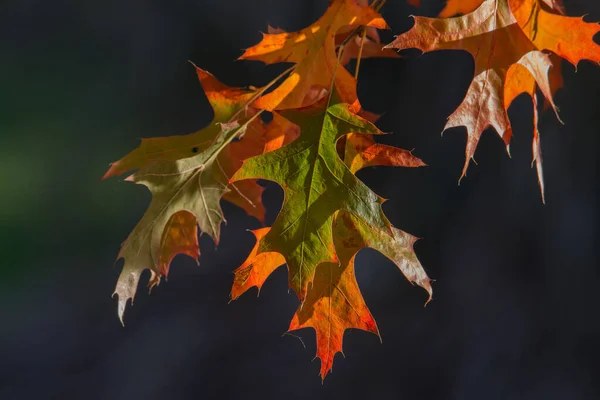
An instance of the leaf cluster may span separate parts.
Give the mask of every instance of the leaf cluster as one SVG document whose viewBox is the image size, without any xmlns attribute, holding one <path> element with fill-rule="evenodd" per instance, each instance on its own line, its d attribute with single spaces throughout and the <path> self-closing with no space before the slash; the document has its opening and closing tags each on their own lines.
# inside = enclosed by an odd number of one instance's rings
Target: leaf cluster
<svg viewBox="0 0 600 400">
<path fill-rule="evenodd" d="M 392 226 L 380 206 L 385 201 L 355 175 L 359 169 L 374 166 L 419 167 L 426 165 L 409 151 L 377 143 L 376 137 L 384 133 L 375 126 L 376 116 L 362 109 L 356 91 L 360 59 L 371 57 L 398 58 L 397 50 L 416 48 L 424 52 L 449 49 L 467 51 L 473 56 L 476 71 L 464 101 L 448 119 L 445 129 L 464 126 L 468 135 L 463 177 L 484 130 L 491 126 L 502 137 L 508 151 L 512 131 L 506 110 L 521 92 L 530 95 L 534 109 L 533 159 L 537 167 L 543 199 L 543 183 L 540 133 L 538 129 L 538 89 L 547 106 L 559 114 L 552 97 L 562 85 L 561 58 L 575 64 L 584 59 L 600 63 L 600 47 L 592 40 L 600 25 L 567 16 L 560 0 L 449 0 L 438 18 L 415 17 L 414 27 L 384 47 L 377 30 L 389 28 L 379 11 L 386 0 L 331 0 L 325 13 L 316 22 L 295 33 L 270 27 L 259 43 L 245 51 L 240 59 L 268 63 L 290 63 L 294 65 L 263 88 L 232 88 L 223 84 L 207 71 L 193 66 L 215 114 L 214 120 L 202 130 L 186 135 L 142 140 L 140 146 L 112 165 L 103 178 L 137 170 L 125 180 L 146 186 L 153 198 L 145 214 L 124 242 L 118 256 L 125 261 L 115 289 L 121 321 L 128 301 L 134 298 L 142 271 L 151 270 L 150 288 L 167 276 L 171 261 L 178 253 L 199 259 L 198 233 L 207 233 L 217 245 L 224 216 L 219 202 L 228 200 L 263 222 L 265 211 L 259 179 L 274 181 L 284 189 L 284 203 L 272 226 L 253 231 L 257 244 L 235 274 L 230 298 L 234 300 L 254 286 L 260 289 L 274 269 L 287 264 L 289 286 L 301 302 L 289 325 L 290 330 L 312 327 L 317 333 L 317 356 L 321 361 L 320 373 L 323 380 L 331 369 L 335 354 L 342 351 L 343 332 L 353 327 L 379 335 L 378 327 L 362 296 L 355 277 L 354 262 L 357 252 L 369 246 L 389 258 L 409 281 L 425 289 L 432 296 L 431 282 L 412 248 L 417 238 Z M 354 74 L 346 67 L 353 58 L 357 60 Z M 274 116 L 267 124 L 260 116 L 267 111 Z"/>
</svg>

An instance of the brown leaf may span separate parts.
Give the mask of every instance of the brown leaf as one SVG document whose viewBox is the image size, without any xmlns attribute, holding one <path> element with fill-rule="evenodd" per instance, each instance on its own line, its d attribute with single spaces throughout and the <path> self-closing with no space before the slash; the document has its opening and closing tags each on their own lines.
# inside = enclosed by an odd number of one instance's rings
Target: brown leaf
<svg viewBox="0 0 600 400">
<path fill-rule="evenodd" d="M 541 51 L 551 51 L 575 64 L 582 59 L 600 61 L 600 48 L 593 41 L 594 34 L 600 30 L 597 24 L 584 23 L 580 18 L 567 17 L 547 11 L 537 0 L 486 0 L 474 11 L 461 17 L 446 19 L 415 17 L 415 26 L 408 32 L 397 37 L 390 47 L 401 49 L 415 47 L 425 52 L 443 49 L 457 49 L 467 51 L 473 55 L 475 62 L 475 76 L 464 101 L 449 118 L 444 130 L 452 127 L 465 126 L 468 134 L 465 163 L 461 177 L 464 176 L 482 133 L 489 125 L 495 129 L 508 147 L 512 132 L 506 111 L 512 100 L 520 93 L 533 94 L 537 85 L 550 105 L 556 110 L 553 101 L 553 93 L 560 79 L 551 77 L 552 59 Z"/>
</svg>

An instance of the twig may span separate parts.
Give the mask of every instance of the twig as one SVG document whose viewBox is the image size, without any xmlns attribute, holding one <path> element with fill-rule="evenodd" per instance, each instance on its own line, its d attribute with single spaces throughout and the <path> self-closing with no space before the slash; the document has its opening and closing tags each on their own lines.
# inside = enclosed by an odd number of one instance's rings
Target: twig
<svg viewBox="0 0 600 400">
<path fill-rule="evenodd" d="M 366 37 L 366 29 L 363 29 L 361 40 L 361 43 L 359 49 L 355 71 L 355 79 L 358 79 L 358 77 L 361 61 L 363 50 L 364 44 Z"/>
</svg>

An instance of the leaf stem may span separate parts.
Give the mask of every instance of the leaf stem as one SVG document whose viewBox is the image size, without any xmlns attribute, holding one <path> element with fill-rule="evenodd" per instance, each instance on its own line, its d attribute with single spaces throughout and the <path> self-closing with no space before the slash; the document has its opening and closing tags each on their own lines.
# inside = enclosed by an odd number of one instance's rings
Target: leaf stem
<svg viewBox="0 0 600 400">
<path fill-rule="evenodd" d="M 339 48 L 337 56 L 337 59 L 331 82 L 329 93 L 329 96 L 327 102 L 327 109 L 330 105 L 333 93 L 335 82 L 335 78 L 337 73 L 337 69 L 338 69 L 341 62 L 341 56 L 342 56 L 345 44 L 343 43 L 342 43 Z"/>
<path fill-rule="evenodd" d="M 361 43 L 359 49 L 355 71 L 354 75 L 355 79 L 358 79 L 358 77 L 361 61 L 363 50 L 364 44 L 366 37 L 367 30 L 365 29 L 364 28 L 362 34 L 361 39 Z"/>
</svg>

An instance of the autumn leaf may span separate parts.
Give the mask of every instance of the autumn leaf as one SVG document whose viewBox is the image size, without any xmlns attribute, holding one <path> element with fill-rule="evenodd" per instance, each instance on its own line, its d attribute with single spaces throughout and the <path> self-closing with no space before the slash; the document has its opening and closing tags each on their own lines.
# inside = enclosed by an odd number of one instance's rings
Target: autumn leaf
<svg viewBox="0 0 600 400">
<path fill-rule="evenodd" d="M 504 91 L 504 104 L 507 111 L 513 100 L 522 93 L 526 93 L 532 98 L 534 118 L 532 151 L 533 155 L 533 163 L 535 163 L 543 202 L 545 203 L 541 145 L 538 124 L 539 117 L 537 108 L 536 83 L 534 78 L 527 69 L 518 64 L 514 64 L 508 69 Z M 483 0 L 470 1 L 461 1 L 449 0 L 444 10 L 440 13 L 440 17 L 448 17 L 458 14 L 465 14 L 473 11 L 482 4 Z M 554 54 L 549 55 L 552 66 L 548 73 L 549 77 L 550 91 L 553 97 L 559 88 L 563 86 L 561 58 Z M 541 0 L 544 5 L 550 10 L 560 14 L 564 14 L 564 7 L 560 0 Z M 546 109 L 552 106 L 551 101 L 545 98 L 544 107 Z"/>
<path fill-rule="evenodd" d="M 226 123 L 238 113 L 241 117 L 258 112 L 255 108 L 249 107 L 249 102 L 260 94 L 260 89 L 249 90 L 229 87 L 220 82 L 210 73 L 200 68 L 195 67 L 201 85 L 214 112 L 213 121 L 205 128 L 192 134 L 142 139 L 140 146 L 118 161 L 114 162 L 105 174 L 102 179 L 122 174 L 133 169 L 138 169 L 158 160 L 176 160 L 193 156 L 210 145 L 221 130 L 219 123 Z M 267 126 L 259 120 L 255 120 L 246 130 L 246 139 L 241 143 L 237 142 L 232 144 L 232 156 L 219 159 L 220 166 L 226 170 L 230 177 L 241 164 L 242 157 L 249 157 L 263 152 L 268 142 L 284 139 L 286 128 L 289 135 L 286 140 L 291 140 L 293 135 L 287 127 L 288 125 L 282 118 Z M 264 217 L 264 208 L 261 201 L 262 187 L 255 182 L 249 181 L 230 189 L 224 196 L 225 200 L 232 202 L 242 208 L 249 214 L 263 221 Z M 243 154 L 234 148 L 244 148 Z"/>
<path fill-rule="evenodd" d="M 465 163 L 462 176 L 464 176 L 482 133 L 488 126 L 492 126 L 500 135 L 508 148 L 512 132 L 506 109 L 519 93 L 534 94 L 536 83 L 554 110 L 552 81 L 548 75 L 552 65 L 550 57 L 542 51 L 553 51 L 559 56 L 575 63 L 584 58 L 596 61 L 600 59 L 600 49 L 591 39 L 599 29 L 597 24 L 584 23 L 580 18 L 572 18 L 548 12 L 535 0 L 486 0 L 474 11 L 461 17 L 446 19 L 415 17 L 415 26 L 408 32 L 397 37 L 390 46 L 398 49 L 417 48 L 425 52 L 443 49 L 465 50 L 472 54 L 475 60 L 475 76 L 464 101 L 449 118 L 444 130 L 454 127 L 465 126 L 468 134 Z"/>
<path fill-rule="evenodd" d="M 241 165 L 243 159 L 278 148 L 292 141 L 298 134 L 297 128 L 281 117 L 275 116 L 269 124 L 264 124 L 257 118 L 252 118 L 237 131 L 241 139 L 221 147 L 209 164 L 201 161 L 223 134 L 223 125 L 233 130 L 236 124 L 224 125 L 219 121 L 225 121 L 242 113 L 256 116 L 257 109 L 244 110 L 257 95 L 257 91 L 231 88 L 223 84 L 205 70 L 195 68 L 215 115 L 213 121 L 208 127 L 193 134 L 149 139 L 143 139 L 141 145 L 122 159 L 112 164 L 104 178 L 119 174 L 132 169 L 139 169 L 137 173 L 127 179 L 136 181 L 155 168 L 165 168 L 175 170 L 166 175 L 159 173 L 160 178 L 150 179 L 145 183 L 157 197 L 172 197 L 170 207 L 181 207 L 188 211 L 174 212 L 170 219 L 161 217 L 161 225 L 143 218 L 122 247 L 119 258 L 127 258 L 115 292 L 119 297 L 119 313 L 121 321 L 127 299 L 134 297 L 141 272 L 148 267 L 151 271 L 150 287 L 157 285 L 162 276 L 167 276 L 171 260 L 178 254 L 188 254 L 197 260 L 199 253 L 197 238 L 197 225 L 218 243 L 220 225 L 223 217 L 219 202 L 222 198 L 242 208 L 249 214 L 263 222 L 265 211 L 261 197 L 264 189 L 254 181 L 249 180 L 229 185 L 228 180 Z M 199 164 L 188 167 L 201 178 L 195 192 L 191 184 L 182 193 L 189 196 L 183 204 L 168 188 L 177 186 L 191 174 L 179 169 L 176 165 L 193 165 L 195 161 Z M 162 233 L 160 243 L 150 242 L 151 236 L 157 238 Z M 191 207 L 194 200 L 199 208 L 201 204 L 205 209 Z M 127 247 L 135 250 L 126 252 Z M 148 213 L 152 213 L 152 203 Z"/>
<path fill-rule="evenodd" d="M 347 65 L 352 59 L 363 58 L 399 58 L 399 54 L 392 49 L 383 49 L 377 29 L 372 27 L 368 27 L 366 32 L 366 36 L 362 37 L 355 35 L 352 29 L 347 29 L 341 28 L 335 36 L 335 42 L 337 51 L 339 51 L 339 46 L 345 42 L 340 61 L 340 65 Z M 283 29 L 268 26 L 268 34 L 277 34 L 286 33 Z M 350 35 L 354 36 L 349 39 Z"/>
<path fill-rule="evenodd" d="M 343 68 L 337 70 L 337 59 L 335 37 L 339 29 L 343 27 L 370 26 L 386 30 L 387 25 L 380 15 L 370 7 L 358 5 L 355 0 L 332 0 L 324 15 L 312 25 L 297 32 L 269 34 L 264 34 L 261 43 L 246 50 L 240 59 L 259 60 L 269 64 L 284 62 L 296 63 L 296 67 L 286 79 L 276 89 L 257 100 L 254 106 L 267 110 L 277 110 L 299 108 L 313 104 L 326 95 L 335 76 L 335 86 L 343 101 L 354 105 L 357 110 L 360 108 L 356 93 L 356 82 L 353 76 Z"/>
<path fill-rule="evenodd" d="M 345 142 L 345 149 L 344 162 L 353 174 L 364 167 L 376 166 L 418 167 L 427 165 L 409 151 L 391 146 L 374 143 L 369 135 L 352 133 L 346 136 L 349 140 Z M 263 228 L 252 231 L 256 239 L 256 244 L 244 263 L 234 271 L 235 276 L 230 299 L 235 300 L 242 294 L 252 287 L 257 287 L 259 291 L 267 277 L 276 269 L 285 263 L 285 258 L 277 252 L 263 252 L 259 254 L 259 242 L 269 232 L 270 228 Z M 406 258 L 417 262 L 416 255 Z M 404 273 L 407 277 L 412 275 Z M 396 228 L 392 228 L 395 233 Z"/>
<path fill-rule="evenodd" d="M 376 323 L 363 299 L 354 275 L 354 260 L 356 255 L 362 248 L 369 247 L 379 251 L 393 262 L 411 283 L 419 285 L 428 292 L 430 301 L 432 294 L 430 280 L 417 258 L 413 248 L 415 237 L 393 227 L 393 237 L 381 231 L 374 230 L 349 213 L 337 213 L 332 226 L 336 252 L 339 258 L 339 263 L 333 262 L 322 263 L 317 267 L 314 280 L 303 305 L 298 308 L 291 322 L 289 330 L 311 327 L 315 329 L 317 337 L 317 357 L 321 359 L 320 374 L 323 380 L 332 367 L 335 354 L 342 351 L 342 343 L 345 330 L 352 328 L 365 330 L 379 335 Z M 272 272 L 286 262 L 283 256 L 276 252 L 267 252 L 258 254 L 259 242 L 268 232 L 270 228 L 263 228 L 253 232 L 257 240 L 256 244 L 245 262 L 236 271 L 231 293 L 232 300 L 236 299 L 242 294 L 254 286 L 260 289 Z"/>
<path fill-rule="evenodd" d="M 349 213 L 341 212 L 336 216 L 333 227 L 335 247 L 340 263 L 323 263 L 317 268 L 314 281 L 304 304 L 298 308 L 291 322 L 289 330 L 311 327 L 315 329 L 317 340 L 317 356 L 321 361 L 320 374 L 323 380 L 332 367 L 335 354 L 342 351 L 343 336 L 346 329 L 361 329 L 379 335 L 377 325 L 366 304 L 357 284 L 354 271 L 354 262 L 356 255 L 362 248 L 369 247 L 379 251 L 396 264 L 410 282 L 414 282 L 425 289 L 431 298 L 432 291 L 429 278 L 418 261 L 412 246 L 417 238 L 393 227 L 393 237 L 381 231 L 374 230 Z"/>
<path fill-rule="evenodd" d="M 336 251 L 339 257 L 339 263 L 331 262 L 322 263 L 317 267 L 314 280 L 303 305 L 298 308 L 290 324 L 289 331 L 310 327 L 315 328 L 317 339 L 317 357 L 321 359 L 320 374 L 323 380 L 332 368 L 335 353 L 342 352 L 343 335 L 346 329 L 352 328 L 365 330 L 379 335 L 376 323 L 361 294 L 354 274 L 354 260 L 357 252 L 366 247 L 374 248 L 393 261 L 409 281 L 422 287 L 428 292 L 430 301 L 432 294 L 430 280 L 419 262 L 413 249 L 415 237 L 393 227 L 393 237 L 381 231 L 374 230 L 349 213 L 339 213 L 335 218 L 332 228 Z M 279 253 L 273 252 L 258 253 L 259 242 L 268 232 L 270 228 L 263 228 L 253 232 L 258 242 L 245 262 L 236 271 L 231 293 L 232 300 L 236 299 L 253 286 L 260 289 L 272 272 L 285 263 L 285 259 Z"/>
<path fill-rule="evenodd" d="M 393 261 L 411 283 L 415 283 L 427 290 L 430 299 L 432 291 L 429 278 L 419 262 L 413 249 L 416 237 L 392 227 L 392 235 L 385 231 L 374 229 L 349 212 L 337 212 L 331 226 L 334 245 L 339 262 L 323 262 L 317 266 L 315 276 L 304 303 L 297 310 L 291 322 L 289 330 L 311 327 L 315 329 L 317 338 L 317 357 L 321 359 L 320 376 L 324 379 L 332 367 L 335 354 L 342 351 L 343 336 L 346 329 L 355 328 L 379 334 L 375 321 L 367 307 L 358 287 L 354 274 L 354 258 L 362 248 L 369 247 L 377 250 Z M 346 142 L 345 162 L 353 173 L 364 167 L 380 165 L 393 166 L 416 167 L 425 165 L 422 161 L 405 150 L 386 145 L 374 144 L 368 135 L 353 133 Z M 268 235 L 270 227 L 253 231 L 257 241 L 252 251 L 244 263 L 236 271 L 231 293 L 232 301 L 252 287 L 260 289 L 270 274 L 287 260 L 277 251 L 258 252 L 263 238 Z"/>
<path fill-rule="evenodd" d="M 343 335 L 346 329 L 352 328 L 365 330 L 379 335 L 376 323 L 365 303 L 354 275 L 354 260 L 357 253 L 363 248 L 369 247 L 377 250 L 394 262 L 399 269 L 411 283 L 415 283 L 427 291 L 431 300 L 432 290 L 429 278 L 418 260 L 413 248 L 416 237 L 392 227 L 393 236 L 372 229 L 349 213 L 339 212 L 334 219 L 333 230 L 336 253 L 341 264 L 325 263 L 317 267 L 315 279 L 303 306 L 299 307 L 290 325 L 290 330 L 311 327 L 315 329 L 317 338 L 317 356 L 321 361 L 320 375 L 323 380 L 332 368 L 335 353 L 342 352 Z M 375 144 L 369 135 L 351 134 L 346 142 L 344 161 L 353 174 L 364 167 L 377 166 L 418 167 L 426 165 L 409 151 L 387 145 Z"/>
<path fill-rule="evenodd" d="M 373 124 L 352 113 L 348 105 L 341 102 L 334 93 L 332 104 L 326 105 L 324 99 L 315 106 L 297 110 L 289 110 L 281 115 L 300 127 L 301 133 L 298 139 L 278 150 L 248 159 L 233 177 L 232 183 L 243 179 L 265 179 L 277 182 L 283 187 L 285 195 L 283 206 L 271 230 L 260 241 L 259 252 L 278 252 L 284 256 L 289 268 L 289 283 L 303 302 L 305 297 L 308 283 L 312 281 L 316 266 L 323 262 L 336 262 L 331 229 L 333 216 L 337 210 L 344 210 L 356 214 L 374 228 L 390 232 L 390 224 L 381 209 L 382 199 L 373 192 L 352 174 L 336 153 L 336 140 L 349 133 L 382 134 Z"/>
<path fill-rule="evenodd" d="M 275 114 L 274 119 L 265 130 L 257 129 L 257 125 L 252 122 L 248 126 L 242 140 L 231 143 L 223 149 L 217 158 L 217 164 L 221 169 L 225 177 L 229 179 L 242 163 L 242 159 L 247 158 L 255 154 L 257 150 L 257 146 L 264 151 L 271 151 L 280 147 L 295 139 L 299 133 L 297 127 Z M 151 268 L 150 288 L 159 284 L 162 276 L 168 276 L 169 266 L 173 258 L 178 254 L 184 254 L 193 258 L 197 261 L 200 254 L 197 235 L 197 221 L 195 215 L 185 210 L 174 214 L 168 222 L 164 230 L 160 246 L 159 273 L 155 273 Z M 242 208 L 250 215 L 254 216 L 262 222 L 264 218 L 265 210 L 261 200 L 263 188 L 254 181 L 245 180 L 229 186 L 222 198 Z M 227 161 L 218 163 L 223 158 Z"/>
<path fill-rule="evenodd" d="M 525 37 L 509 9 L 507 0 L 486 0 L 477 10 L 465 16 L 451 19 L 440 19 L 415 17 L 415 26 L 408 32 L 397 37 L 391 46 L 401 49 L 415 47 L 425 52 L 442 49 L 461 49 L 470 52 L 475 59 L 475 77 L 462 104 L 449 118 L 444 130 L 452 127 L 466 126 L 468 135 L 467 143 L 466 160 L 462 175 L 464 175 L 483 131 L 491 124 L 508 145 L 512 134 L 502 93 L 508 69 L 514 64 L 519 63 L 528 70 L 541 87 L 550 88 L 547 73 L 550 67 L 550 63 L 546 55 L 536 50 L 532 43 Z"/>
<path fill-rule="evenodd" d="M 125 180 L 146 186 L 152 192 L 152 200 L 145 214 L 122 245 L 118 257 L 124 259 L 124 265 L 116 286 L 115 293 L 119 298 L 118 312 L 122 322 L 127 300 L 134 298 L 141 273 L 146 269 L 152 269 L 151 285 L 157 284 L 160 276 L 168 271 L 168 261 L 177 253 L 196 253 L 197 242 L 172 244 L 181 235 L 195 235 L 195 229 L 188 222 L 192 219 L 186 214 L 177 219 L 172 219 L 175 214 L 186 211 L 194 215 L 196 224 L 218 244 L 221 223 L 224 219 L 220 204 L 220 199 L 226 191 L 229 177 L 223 171 L 216 162 L 223 149 L 235 138 L 242 135 L 247 126 L 260 114 L 256 114 L 241 125 L 236 122 L 228 124 L 221 124 L 221 131 L 212 144 L 195 156 L 177 160 L 158 160 L 141 168 Z"/>
<path fill-rule="evenodd" d="M 586 23 L 582 17 L 569 17 L 547 11 L 537 0 L 509 0 L 511 10 L 517 22 L 529 40 L 534 44 L 537 49 L 551 51 L 555 54 L 565 59 L 575 66 L 582 60 L 589 60 L 600 63 L 600 47 L 593 40 L 594 35 L 600 31 L 600 25 L 596 23 Z"/>
<path fill-rule="evenodd" d="M 321 360 L 320 375 L 323 380 L 331 370 L 335 354 L 342 351 L 343 336 L 346 329 L 354 328 L 374 333 L 380 337 L 378 328 L 375 320 L 368 308 L 361 293 L 356 280 L 354 268 L 354 260 L 355 254 L 351 254 L 349 259 L 345 258 L 352 251 L 347 249 L 344 253 L 340 253 L 340 264 L 329 262 L 321 264 L 317 269 L 314 281 L 304 305 L 298 308 L 289 326 L 289 331 L 310 327 L 315 329 L 317 350 L 316 357 Z M 335 232 L 339 234 L 339 229 L 334 228 Z"/>
</svg>

